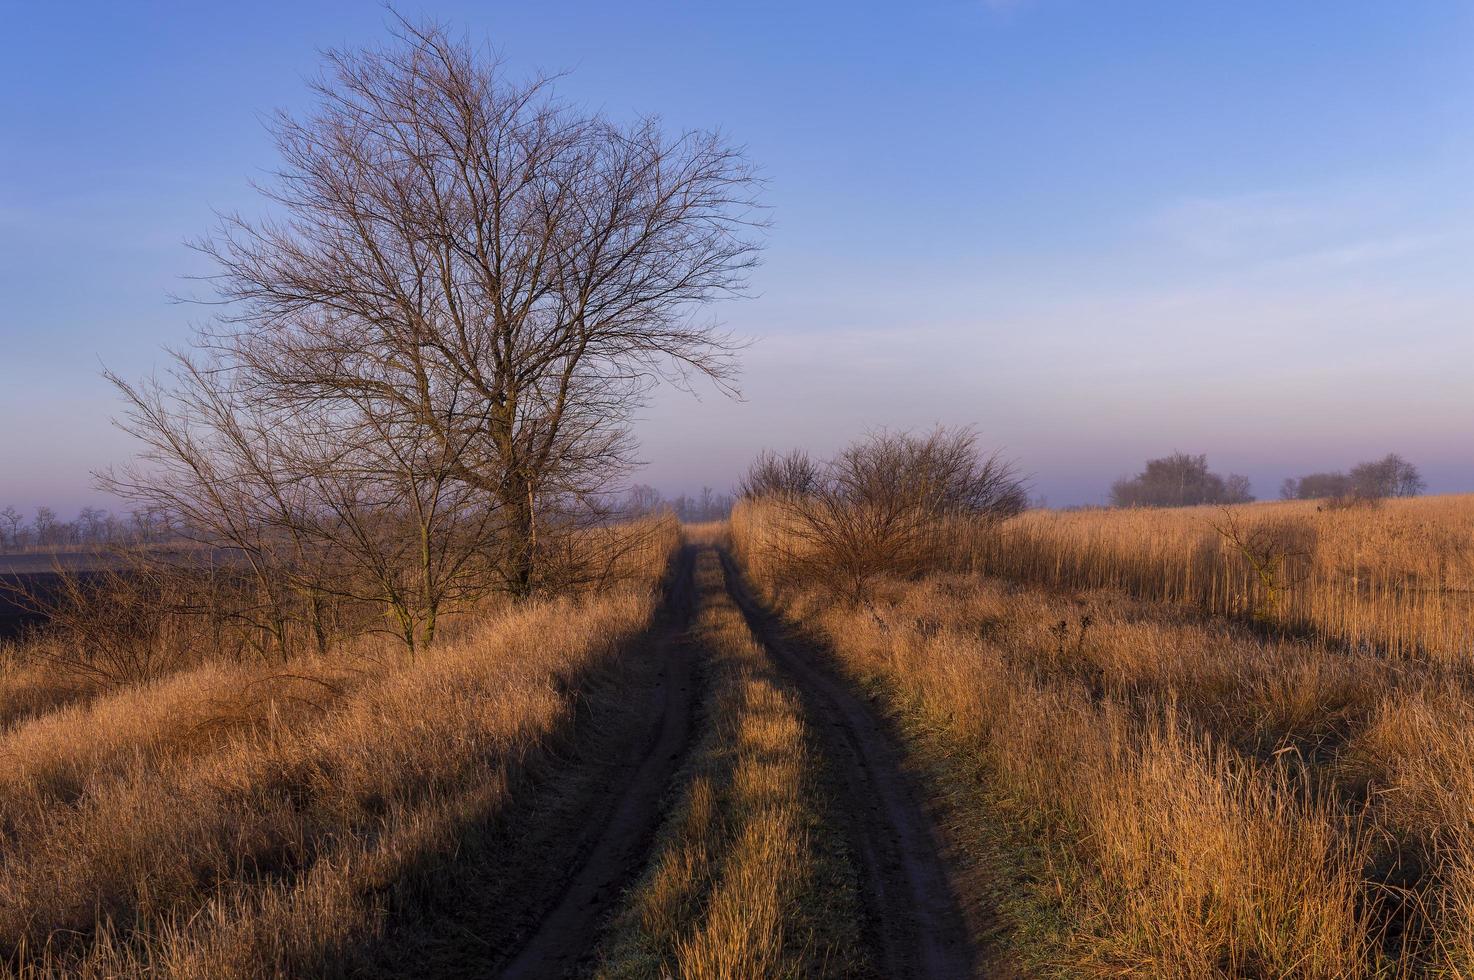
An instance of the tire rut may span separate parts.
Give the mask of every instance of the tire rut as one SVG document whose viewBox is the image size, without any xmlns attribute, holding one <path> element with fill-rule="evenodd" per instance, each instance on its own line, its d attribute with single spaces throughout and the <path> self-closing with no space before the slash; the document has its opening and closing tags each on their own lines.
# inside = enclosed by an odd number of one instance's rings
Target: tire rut
<svg viewBox="0 0 1474 980">
<path fill-rule="evenodd" d="M 874 710 L 840 678 L 801 650 L 786 636 L 780 618 L 750 594 L 730 553 L 719 551 L 728 592 L 745 617 L 751 631 L 777 665 L 795 681 L 835 772 L 850 843 L 860 866 L 871 935 L 878 969 L 888 978 L 922 977 L 952 980 L 975 976 L 979 963 L 933 821 L 920 801 L 924 798 L 897 745 Z"/>
<path fill-rule="evenodd" d="M 685 545 L 674 565 L 670 587 L 651 651 L 663 659 L 660 716 L 650 741 L 620 793 L 602 813 L 589 816 L 602 827 L 577 866 L 569 870 L 563 892 L 498 974 L 506 980 L 576 976 L 595 946 L 599 931 L 619 901 L 626 886 L 639 875 L 662 815 L 661 805 L 690 740 L 696 696 L 691 650 L 684 637 L 694 609 L 694 547 Z"/>
</svg>

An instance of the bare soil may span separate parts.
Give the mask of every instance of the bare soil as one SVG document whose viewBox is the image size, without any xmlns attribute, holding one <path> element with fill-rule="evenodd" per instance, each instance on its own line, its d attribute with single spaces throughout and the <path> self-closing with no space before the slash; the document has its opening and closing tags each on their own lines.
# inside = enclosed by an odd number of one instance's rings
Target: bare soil
<svg viewBox="0 0 1474 980">
<path fill-rule="evenodd" d="M 501 830 L 492 848 L 504 854 L 481 871 L 446 884 L 458 903 L 409 928 L 412 937 L 385 935 L 388 956 L 367 973 L 524 978 L 577 977 L 591 972 L 601 933 L 642 873 L 696 727 L 701 650 L 687 632 L 698 600 L 693 572 L 699 546 L 687 546 L 675 562 L 665 605 L 646 645 L 634 655 L 652 659 L 652 680 L 627 709 L 648 718 L 648 727 L 613 746 L 589 739 L 583 755 L 605 751 L 605 757 L 569 759 L 585 773 L 539 791 L 550 800 Z M 860 879 L 865 908 L 864 929 L 875 974 L 889 978 L 968 979 L 985 969 L 973 945 L 938 832 L 919 781 L 880 713 L 826 663 L 821 651 L 794 637 L 783 621 L 748 590 L 731 555 L 721 552 L 725 586 L 774 664 L 798 689 L 812 729 L 818 733 L 832 806 Z M 499 896 L 490 907 L 475 897 L 478 873 L 483 887 Z"/>
</svg>

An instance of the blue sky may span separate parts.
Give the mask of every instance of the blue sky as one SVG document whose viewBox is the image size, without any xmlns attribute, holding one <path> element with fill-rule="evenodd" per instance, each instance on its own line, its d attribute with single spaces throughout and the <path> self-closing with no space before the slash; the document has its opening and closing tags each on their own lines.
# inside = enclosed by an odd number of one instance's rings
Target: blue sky
<svg viewBox="0 0 1474 980">
<path fill-rule="evenodd" d="M 728 485 L 757 448 L 803 445 L 824 453 L 869 427 L 969 423 L 1016 458 L 1052 504 L 1100 501 L 1112 479 L 1171 449 L 1207 453 L 1215 468 L 1248 473 L 1261 496 L 1273 496 L 1281 477 L 1399 451 L 1420 465 L 1435 491 L 1474 490 L 1474 11 L 1469 3 L 962 1 L 905 3 L 402 3 L 402 13 L 440 17 L 499 48 L 513 74 L 567 70 L 561 94 L 617 116 L 658 111 L 671 127 L 718 127 L 746 148 L 767 178 L 773 226 L 752 298 L 722 306 L 719 316 L 754 343 L 745 356 L 744 401 L 663 392 L 637 424 L 649 482 L 669 491 Z M 107 420 L 117 409 L 99 366 L 146 374 L 206 311 L 168 302 L 204 266 L 182 243 L 209 228 L 214 209 L 260 210 L 247 183 L 275 162 L 262 114 L 301 105 L 321 48 L 380 40 L 388 15 L 378 3 L 4 3 L 0 11 L 0 433 L 0 504 L 77 506 L 97 500 L 88 473 L 130 452 Z"/>
</svg>

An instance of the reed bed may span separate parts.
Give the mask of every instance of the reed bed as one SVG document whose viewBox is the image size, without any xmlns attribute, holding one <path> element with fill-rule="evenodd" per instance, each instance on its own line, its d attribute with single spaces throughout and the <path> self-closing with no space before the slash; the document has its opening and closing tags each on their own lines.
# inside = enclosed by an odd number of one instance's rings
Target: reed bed
<svg viewBox="0 0 1474 980">
<path fill-rule="evenodd" d="M 1247 527 L 1273 525 L 1295 536 L 1283 576 L 1284 596 L 1274 617 L 1280 625 L 1401 656 L 1462 659 L 1474 654 L 1474 494 L 1387 500 L 1378 505 L 1334 508 L 1307 501 L 1265 503 L 1235 508 Z M 1065 589 L 1117 589 L 1142 599 L 1191 605 L 1212 614 L 1245 615 L 1254 610 L 1261 585 L 1250 563 L 1215 529 L 1225 517 L 1218 507 L 1028 512 L 994 531 L 967 535 L 962 557 L 970 567 L 993 575 Z"/>
<path fill-rule="evenodd" d="M 732 518 L 736 550 L 771 598 L 811 629 L 840 665 L 884 703 L 930 774 L 972 901 L 1000 910 L 1004 945 L 1029 975 L 1162 977 L 1277 976 L 1314 977 L 1467 976 L 1474 967 L 1474 770 L 1474 684 L 1467 664 L 1448 657 L 1388 657 L 1386 646 L 1268 630 L 1235 616 L 1205 617 L 1194 602 L 1146 600 L 1117 587 L 1072 588 L 1058 578 L 1046 589 L 959 569 L 955 552 L 938 556 L 944 567 L 915 580 L 882 582 L 865 603 L 836 603 L 822 581 L 796 582 L 781 575 L 783 515 L 774 506 L 746 504 Z M 1029 521 L 1121 522 L 1147 536 L 1146 514 L 1031 515 Z M 1196 515 L 1167 514 L 1162 540 L 1187 531 Z M 1393 507 L 1377 515 L 1387 539 L 1409 519 Z M 1465 515 L 1435 500 L 1428 509 L 1454 525 Z M 1386 573 L 1418 556 L 1411 550 L 1385 558 Z M 1389 629 L 1395 618 L 1364 619 Z"/>
</svg>

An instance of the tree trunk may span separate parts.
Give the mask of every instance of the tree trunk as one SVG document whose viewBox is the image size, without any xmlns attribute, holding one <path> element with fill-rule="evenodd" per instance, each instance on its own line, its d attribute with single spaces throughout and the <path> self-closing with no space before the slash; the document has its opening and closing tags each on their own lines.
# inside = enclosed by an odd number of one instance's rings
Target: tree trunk
<svg viewBox="0 0 1474 980">
<path fill-rule="evenodd" d="M 503 575 L 508 592 L 517 599 L 524 599 L 531 595 L 535 584 L 536 560 L 536 524 L 530 488 L 519 486 L 506 496 L 504 508 L 507 518 L 503 531 L 502 551 Z"/>
</svg>

